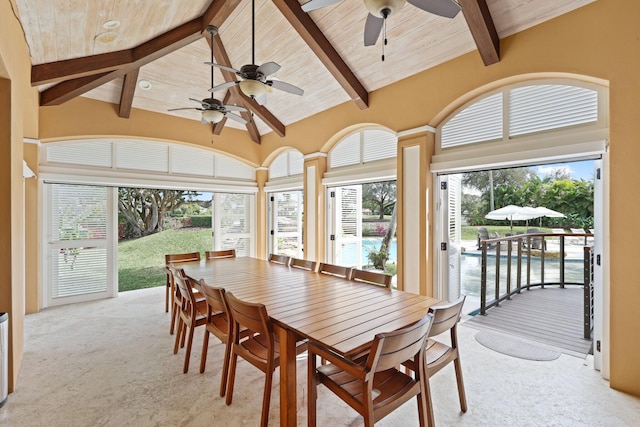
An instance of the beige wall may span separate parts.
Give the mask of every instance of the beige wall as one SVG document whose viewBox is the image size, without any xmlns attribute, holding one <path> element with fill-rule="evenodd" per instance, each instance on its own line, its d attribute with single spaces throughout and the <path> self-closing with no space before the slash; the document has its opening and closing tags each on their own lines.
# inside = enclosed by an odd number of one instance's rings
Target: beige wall
<svg viewBox="0 0 640 427">
<path fill-rule="evenodd" d="M 8 383 L 10 392 L 14 389 L 22 358 L 24 345 L 24 320 L 25 304 L 24 291 L 25 271 L 24 255 L 25 245 L 24 208 L 22 171 L 23 149 L 22 143 L 23 137 L 37 137 L 38 101 L 37 92 L 29 87 L 30 61 L 21 28 L 12 11 L 12 3 L 3 1 L 0 6 L 0 193 L 3 197 L 3 207 L 0 211 L 0 270 L 4 272 L 3 279 L 0 283 L 0 311 L 9 312 L 9 374 Z"/>
<path fill-rule="evenodd" d="M 529 75 L 565 73 L 610 82 L 610 194 L 611 286 L 610 375 L 612 387 L 640 396 L 640 364 L 636 361 L 640 350 L 640 340 L 634 339 L 640 326 L 640 318 L 635 314 L 640 295 L 634 258 L 638 239 L 629 231 L 636 222 L 636 190 L 640 185 L 640 169 L 636 166 L 640 153 L 640 145 L 636 140 L 640 134 L 639 108 L 640 88 L 640 31 L 636 22 L 640 12 L 640 2 L 620 0 L 601 0 L 501 41 L 502 61 L 486 68 L 476 51 L 370 94 L 370 109 L 361 112 L 354 103 L 349 102 L 287 127 L 285 139 L 271 133 L 263 137 L 262 145 L 252 144 L 243 133 L 228 129 L 214 143 L 215 148 L 245 159 L 258 166 L 281 146 L 291 146 L 306 154 L 320 151 L 331 138 L 346 128 L 361 123 L 377 123 L 397 131 L 428 125 L 437 126 L 444 113 L 459 105 L 462 100 L 504 79 L 522 79 Z M 115 106 L 79 98 L 62 106 L 41 109 L 40 138 L 46 140 L 85 136 L 110 135 L 136 136 L 181 141 L 211 147 L 211 137 L 199 123 L 136 110 L 128 121 L 117 117 Z M 7 55 L 8 45 L 21 38 L 14 23 L 10 22 L 8 6 L 4 3 L 0 8 L 0 56 L 10 73 L 12 68 L 22 71 L 21 80 L 29 75 L 23 64 L 25 59 Z M 425 252 L 432 248 L 429 218 L 425 212 Z M 6 177 L 0 180 L 0 187 L 7 195 L 8 186 Z M 432 291 L 425 272 L 424 293 Z M 14 117 L 11 123 L 28 122 L 28 118 Z M 319 240 L 323 238 L 324 230 L 322 225 L 316 231 Z M 4 37 L 8 30 L 4 24 L 11 24 L 11 38 Z M 0 285 L 0 297 L 5 295 L 7 285 Z M 12 146 L 20 142 L 12 134 Z M 10 231 L 3 230 L 0 237 L 5 238 Z M 428 179 L 424 191 L 431 190 Z M 13 300 L 21 297 L 10 293 Z"/>
</svg>

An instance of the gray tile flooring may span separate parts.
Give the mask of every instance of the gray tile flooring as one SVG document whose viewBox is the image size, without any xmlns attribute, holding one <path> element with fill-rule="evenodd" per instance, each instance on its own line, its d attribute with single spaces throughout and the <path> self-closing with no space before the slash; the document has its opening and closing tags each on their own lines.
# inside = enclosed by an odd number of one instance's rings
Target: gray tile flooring
<svg viewBox="0 0 640 427">
<path fill-rule="evenodd" d="M 26 317 L 25 352 L 17 388 L 0 412 L 0 426 L 259 426 L 263 378 L 262 372 L 240 361 L 233 404 L 227 407 L 218 394 L 223 347 L 215 338 L 211 338 L 206 373 L 198 373 L 202 331 L 197 331 L 189 372 L 182 374 L 183 350 L 173 355 L 173 337 L 168 334 L 169 316 L 164 310 L 164 288 L 156 288 L 122 293 L 119 298 L 48 309 Z M 437 425 L 445 426 L 640 426 L 640 399 L 613 390 L 592 367 L 590 360 L 564 355 L 552 362 L 536 362 L 518 359 L 491 351 L 474 341 L 476 330 L 462 325 L 459 332 L 462 360 L 469 410 L 464 415 L 459 410 L 453 367 L 447 367 L 430 380 Z M 320 426 L 361 426 L 363 421 L 356 413 L 321 387 L 318 404 L 318 418 Z M 412 400 L 383 420 L 377 425 L 405 427 L 418 425 L 417 408 Z M 303 356 L 298 363 L 298 425 L 306 426 L 306 360 Z M 278 373 L 275 374 L 269 425 L 278 426 L 279 415 Z"/>
</svg>

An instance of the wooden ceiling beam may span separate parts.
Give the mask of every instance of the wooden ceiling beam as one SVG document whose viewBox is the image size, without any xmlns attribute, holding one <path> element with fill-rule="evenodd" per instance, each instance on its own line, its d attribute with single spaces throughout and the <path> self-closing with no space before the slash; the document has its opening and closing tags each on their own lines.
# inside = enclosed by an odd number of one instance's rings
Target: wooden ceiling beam
<svg viewBox="0 0 640 427">
<path fill-rule="evenodd" d="M 487 5 L 486 0 L 457 0 L 462 7 L 462 11 L 485 66 L 494 64 L 500 62 L 500 40 L 493 20 Z"/>
<path fill-rule="evenodd" d="M 207 33 L 206 26 L 212 24 L 221 25 L 228 17 L 241 0 L 213 0 L 203 15 L 169 31 L 130 50 L 131 61 L 118 69 L 107 73 L 101 72 L 102 68 L 98 65 L 94 70 L 97 74 L 82 77 L 72 78 L 56 85 L 42 92 L 40 106 L 58 105 L 85 93 L 116 78 L 122 77 L 130 72 L 194 42 Z M 75 72 L 89 73 L 91 67 L 89 57 L 83 62 L 75 63 Z"/>
<path fill-rule="evenodd" d="M 124 76 L 121 92 L 118 116 L 122 118 L 129 118 L 136 88 L 139 71 L 139 67 Z"/>
<path fill-rule="evenodd" d="M 124 66 L 133 62 L 133 49 L 129 49 L 119 51 L 47 63 L 34 65 L 31 70 L 31 85 L 36 86 L 44 84 L 57 82 L 116 70 Z"/>
<path fill-rule="evenodd" d="M 273 2 L 290 23 L 351 98 L 357 104 L 359 108 L 364 110 L 368 108 L 368 92 L 359 80 L 347 65 L 308 14 L 303 11 L 298 0 L 273 0 Z"/>
</svg>

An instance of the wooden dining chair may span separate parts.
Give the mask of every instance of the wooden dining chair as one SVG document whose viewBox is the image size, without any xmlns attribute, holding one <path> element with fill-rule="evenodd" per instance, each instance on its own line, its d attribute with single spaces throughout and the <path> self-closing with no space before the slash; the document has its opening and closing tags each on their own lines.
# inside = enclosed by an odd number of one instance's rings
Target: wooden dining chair
<svg viewBox="0 0 640 427">
<path fill-rule="evenodd" d="M 348 281 L 351 277 L 352 269 L 348 267 L 339 266 L 331 264 L 320 263 L 318 268 L 318 272 L 321 273 L 335 276 L 347 279 Z"/>
<path fill-rule="evenodd" d="M 462 309 L 466 297 L 465 296 L 452 303 L 430 307 L 429 311 L 433 316 L 433 325 L 429 334 L 429 338 L 426 344 L 426 370 L 427 378 L 429 378 L 438 372 L 450 362 L 454 363 L 460 406 L 463 413 L 467 411 L 466 395 L 464 386 L 459 354 L 457 332 L 457 327 Z M 450 331 L 450 337 L 451 345 L 446 344 L 431 338 L 447 331 Z M 432 401 L 428 395 L 427 403 L 429 411 L 430 425 L 434 425 Z M 416 367 L 414 361 L 408 360 L 403 363 L 403 365 L 414 371 Z"/>
<path fill-rule="evenodd" d="M 207 304 L 205 299 L 196 299 L 191 279 L 185 275 L 183 270 L 170 266 L 173 273 L 174 281 L 178 290 L 181 295 L 182 303 L 178 313 L 178 321 L 177 332 L 174 347 L 174 355 L 178 352 L 179 347 L 184 347 L 186 342 L 186 348 L 183 372 L 187 373 L 188 371 L 195 327 L 207 325 Z"/>
<path fill-rule="evenodd" d="M 379 272 L 370 271 L 357 269 L 352 270 L 351 280 L 364 283 L 376 285 L 383 286 L 390 289 L 392 276 Z"/>
<path fill-rule="evenodd" d="M 226 395 L 226 404 L 230 406 L 232 402 L 237 360 L 238 355 L 265 373 L 265 385 L 263 395 L 261 426 L 266 427 L 268 423 L 269 410 L 273 373 L 280 363 L 279 343 L 266 309 L 265 305 L 245 302 L 236 298 L 229 291 L 226 295 L 230 309 L 232 322 L 232 347 L 227 390 Z M 249 338 L 240 341 L 240 331 L 244 328 L 250 331 Z M 307 342 L 300 342 L 295 353 L 299 354 L 306 350 Z"/>
<path fill-rule="evenodd" d="M 432 324 L 432 314 L 426 314 L 420 321 L 406 328 L 392 332 L 377 334 L 374 339 L 369 353 L 355 360 L 345 358 L 329 349 L 320 346 L 311 341 L 308 345 L 308 426 L 316 427 L 317 385 L 323 384 L 362 416 L 366 427 L 373 427 L 375 423 L 415 396 L 417 400 L 420 427 L 425 427 L 427 418 L 427 379 L 425 371 L 425 343 Z M 418 375 L 414 377 L 397 369 L 401 362 L 410 358 L 418 368 Z M 327 360 L 330 364 L 316 366 L 316 355 Z"/>
<path fill-rule="evenodd" d="M 274 263 L 286 265 L 289 265 L 290 261 L 290 257 L 288 256 L 281 255 L 275 254 L 270 254 L 268 260 L 269 262 Z"/>
<path fill-rule="evenodd" d="M 167 306 L 170 297 L 171 303 L 171 315 L 170 334 L 174 333 L 176 323 L 178 316 L 177 314 L 182 304 L 181 297 L 176 288 L 173 277 L 173 273 L 171 272 L 170 265 L 179 265 L 179 263 L 193 261 L 200 261 L 200 252 L 191 252 L 193 253 L 169 254 L 165 254 L 165 273 L 167 277 L 167 285 L 165 311 L 168 311 Z"/>
<path fill-rule="evenodd" d="M 236 257 L 236 253 L 235 249 L 227 249 L 229 250 L 207 251 L 205 253 L 205 258 L 206 260 L 210 260 L 228 258 L 234 258 Z"/>
<path fill-rule="evenodd" d="M 315 271 L 316 269 L 317 263 L 314 261 L 307 260 L 296 258 L 291 258 L 290 263 L 289 265 L 294 268 L 302 269 L 304 270 Z"/>
<path fill-rule="evenodd" d="M 209 286 L 202 278 L 197 284 L 198 289 L 205 296 L 207 303 L 207 318 L 203 341 L 200 368 L 200 373 L 204 373 L 206 367 L 209 339 L 210 334 L 216 336 L 225 346 L 225 352 L 223 362 L 223 367 L 221 372 L 220 395 L 221 397 L 225 396 L 227 383 L 232 342 L 232 327 L 231 316 L 224 288 L 215 287 Z M 240 329 L 240 340 L 245 338 L 251 333 L 246 329 Z"/>
<path fill-rule="evenodd" d="M 176 263 L 189 261 L 200 260 L 200 252 L 191 252 L 193 253 L 173 254 L 165 254 L 165 266 L 164 271 L 166 275 L 166 284 L 165 307 L 165 312 L 169 312 L 169 302 L 173 303 L 173 297 L 175 290 L 175 286 L 173 286 L 171 280 L 172 278 L 168 266 L 170 262 Z"/>
</svg>

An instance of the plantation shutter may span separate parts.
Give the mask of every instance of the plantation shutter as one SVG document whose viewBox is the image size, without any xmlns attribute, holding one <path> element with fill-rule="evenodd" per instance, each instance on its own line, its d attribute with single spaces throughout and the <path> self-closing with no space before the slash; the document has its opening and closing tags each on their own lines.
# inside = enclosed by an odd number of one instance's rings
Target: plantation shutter
<svg viewBox="0 0 640 427">
<path fill-rule="evenodd" d="M 215 193 L 213 202 L 214 206 L 213 214 L 214 232 L 214 246 L 215 250 L 235 249 L 237 256 L 253 256 L 252 245 L 252 213 L 251 204 L 253 195 L 241 193 Z"/>
<path fill-rule="evenodd" d="M 362 185 L 353 185 L 355 186 L 337 187 L 335 190 L 336 196 L 336 213 L 335 246 L 336 250 L 335 255 L 335 262 L 339 265 L 362 268 Z"/>
<path fill-rule="evenodd" d="M 581 87 L 562 85 L 535 85 L 512 89 L 509 94 L 509 136 L 516 136 L 589 123 L 595 123 L 598 118 L 598 106 L 597 91 Z"/>
<path fill-rule="evenodd" d="M 275 253 L 296 257 L 302 257 L 302 213 L 303 191 L 285 192 L 273 193 L 273 211 L 275 212 L 273 237 Z"/>
<path fill-rule="evenodd" d="M 109 278 L 107 229 L 108 219 L 108 189 L 104 187 L 58 184 L 47 184 L 49 188 L 49 197 L 50 219 L 47 262 L 49 286 L 48 285 L 47 305 L 54 305 L 106 297 L 111 291 Z"/>
<path fill-rule="evenodd" d="M 448 176 L 448 227 L 449 243 L 448 247 L 449 265 L 448 300 L 454 300 L 460 297 L 461 285 L 461 255 L 460 251 L 461 241 L 461 175 L 457 174 Z"/>
<path fill-rule="evenodd" d="M 441 148 L 450 147 L 479 142 L 489 141 L 502 139 L 503 135 L 503 97 L 502 93 L 498 93 L 481 100 L 467 107 L 459 112 L 443 125 L 441 132 Z"/>
</svg>

